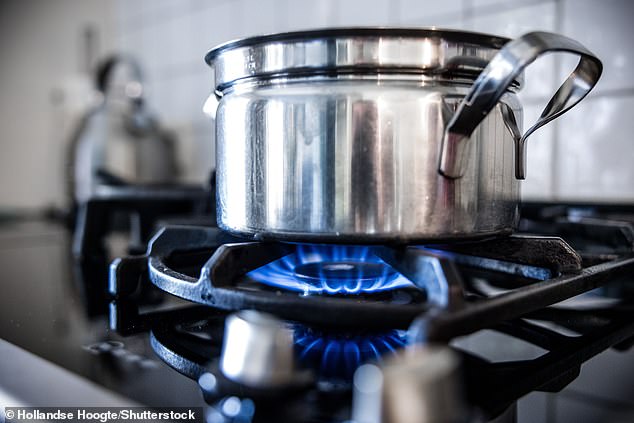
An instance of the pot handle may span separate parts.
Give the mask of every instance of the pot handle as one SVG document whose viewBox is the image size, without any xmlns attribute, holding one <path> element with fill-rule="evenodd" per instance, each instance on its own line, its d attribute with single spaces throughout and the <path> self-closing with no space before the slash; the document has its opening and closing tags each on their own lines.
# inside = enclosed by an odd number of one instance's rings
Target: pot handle
<svg viewBox="0 0 634 423">
<path fill-rule="evenodd" d="M 469 151 L 470 137 L 474 130 L 495 106 L 517 76 L 538 57 L 547 52 L 565 52 L 577 54 L 580 58 L 578 65 L 559 88 L 547 105 L 536 123 L 525 132 L 524 136 L 516 137 L 516 177 L 523 180 L 525 164 L 525 141 L 534 131 L 569 110 L 585 97 L 596 84 L 602 72 L 602 65 L 599 59 L 578 42 L 561 35 L 545 32 L 531 32 L 509 42 L 501 49 L 477 78 L 470 91 L 461 102 L 445 130 L 440 158 L 439 171 L 444 176 L 454 179 L 459 178 L 464 174 Z M 512 111 L 507 110 L 504 114 L 507 119 Z"/>
</svg>

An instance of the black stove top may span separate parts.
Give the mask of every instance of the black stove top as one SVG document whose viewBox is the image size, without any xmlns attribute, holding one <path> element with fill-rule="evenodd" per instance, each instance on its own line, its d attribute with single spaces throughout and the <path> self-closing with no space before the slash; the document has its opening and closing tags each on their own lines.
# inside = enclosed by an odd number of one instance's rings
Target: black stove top
<svg viewBox="0 0 634 423">
<path fill-rule="evenodd" d="M 424 246 L 332 246 L 245 242 L 210 227 L 171 225 L 155 236 L 146 254 L 117 259 L 108 270 L 108 257 L 97 254 L 72 256 L 71 235 L 61 227 L 41 222 L 0 227 L 0 262 L 4 271 L 3 296 L 0 302 L 0 337 L 101 386 L 127 400 L 150 406 L 205 406 L 210 421 L 331 421 L 364 420 L 353 405 L 365 397 L 355 384 L 359 367 L 368 362 L 388 379 L 390 366 L 402 350 L 431 344 L 459 356 L 465 417 L 477 422 L 500 415 L 524 395 L 535 391 L 558 392 L 578 376 L 583 363 L 611 347 L 628 351 L 633 338 L 634 206 L 527 204 L 519 233 L 509 238 L 461 244 Z M 288 337 L 298 367 L 284 383 L 262 385 L 231 373 L 221 351 L 230 338 L 228 316 Z M 234 313 L 246 309 L 256 311 L 256 318 Z M 20 398 L 20 403 L 38 405 L 36 399 Z M 2 390 L 11 393 L 12 384 L 0 383 Z"/>
</svg>

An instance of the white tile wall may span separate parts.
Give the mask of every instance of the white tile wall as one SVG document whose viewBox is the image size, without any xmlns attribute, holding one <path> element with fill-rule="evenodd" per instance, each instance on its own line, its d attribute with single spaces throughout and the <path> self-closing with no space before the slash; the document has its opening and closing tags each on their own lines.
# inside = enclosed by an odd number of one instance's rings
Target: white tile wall
<svg viewBox="0 0 634 423">
<path fill-rule="evenodd" d="M 365 0 L 347 0 L 337 2 L 334 15 L 336 19 L 330 24 L 336 26 L 383 26 L 396 23 L 399 2 L 395 2 L 388 0 L 375 0 L 370 4 Z"/>
<path fill-rule="evenodd" d="M 517 7 L 510 8 L 506 7 L 487 8 L 475 9 L 466 22 L 466 27 L 471 30 L 499 35 L 514 38 L 531 31 L 540 30 L 552 32 L 556 30 L 556 2 L 543 2 L 534 4 L 517 3 Z M 521 92 L 521 98 L 525 100 L 544 98 L 554 93 L 555 55 L 549 55 L 540 58 L 527 68 L 525 74 L 525 85 Z"/>
<path fill-rule="evenodd" d="M 462 15 L 464 7 L 467 1 L 461 0 L 429 1 L 411 0 L 401 0 L 398 2 L 400 23 L 419 20 L 419 21 L 428 20 L 428 25 L 437 25 L 432 19 L 445 16 L 449 17 Z"/>
<path fill-rule="evenodd" d="M 602 59 L 604 66 L 604 74 L 601 82 L 597 87 L 597 91 L 634 88 L 634 80 L 632 71 L 634 67 L 634 1 L 628 0 L 606 0 L 602 1 L 588 0 L 564 0 L 562 5 L 563 11 L 561 33 L 583 42 L 588 48 Z"/>
<path fill-rule="evenodd" d="M 539 0 L 468 0 L 473 8 L 477 10 L 489 9 L 493 9 L 510 8 L 528 4 L 531 3 L 537 3 Z"/>
<path fill-rule="evenodd" d="M 581 41 L 602 58 L 605 66 L 604 75 L 596 91 L 584 104 L 534 135 L 529 142 L 529 173 L 523 189 L 527 198 L 559 199 L 564 198 L 593 198 L 618 201 L 634 200 L 634 176 L 626 159 L 634 154 L 630 139 L 634 92 L 634 79 L 629 74 L 634 65 L 633 32 L 634 2 L 627 0 L 326 0 L 120 0 L 105 3 L 93 1 L 63 0 L 64 10 L 78 10 L 76 26 L 89 21 L 103 22 L 106 15 L 114 17 L 114 24 L 102 26 L 104 33 L 114 34 L 103 43 L 138 56 L 146 70 L 149 100 L 166 125 L 178 129 L 183 140 L 182 159 L 197 157 L 187 178 L 192 179 L 206 174 L 213 162 L 208 122 L 200 110 L 205 98 L 211 91 L 211 76 L 202 59 L 207 50 L 219 43 L 240 37 L 262 33 L 342 25 L 371 25 L 434 26 L 473 30 L 515 37 L 526 31 L 539 29 L 560 32 Z M 527 70 L 525 89 L 521 95 L 526 105 L 525 127 L 530 125 L 563 75 L 574 64 L 553 55 L 539 60 Z M 46 146 L 47 151 L 58 151 L 59 136 L 55 141 L 38 136 L 22 143 L 2 148 L 8 152 L 0 160 L 0 173 L 8 178 L 14 174 L 22 178 L 33 169 L 43 167 L 42 161 L 25 153 Z M 59 178 L 29 181 L 35 188 L 33 193 L 14 192 L 12 196 L 3 196 L 1 202 L 35 206 L 52 202 L 62 191 L 46 184 L 59 184 Z M 66 42 L 49 49 L 67 60 L 76 54 L 76 45 Z M 3 139 L 16 138 L 8 127 L 0 129 Z M 191 153 L 197 149 L 210 155 L 206 161 Z M 11 156 L 18 157 L 24 165 L 17 169 Z M 42 125 L 32 131 L 42 134 L 47 131 Z M 61 15 L 51 13 L 48 19 L 52 22 Z M 13 191 L 3 186 L 3 193 Z"/>
<path fill-rule="evenodd" d="M 66 150 L 70 132 L 80 111 L 86 106 L 86 94 L 90 92 L 90 80 L 83 72 L 81 35 L 88 24 L 98 32 L 98 48 L 102 54 L 111 47 L 111 33 L 115 31 L 109 7 L 106 3 L 95 0 L 59 0 L 55 2 L 40 2 L 13 0 L 5 0 L 0 3 L 0 53 L 2 60 L 0 75 L 0 178 L 0 209 L 34 209 L 52 205 L 63 206 L 65 194 L 65 170 Z"/>
<path fill-rule="evenodd" d="M 398 25 L 407 26 L 433 26 L 447 28 L 464 29 L 464 8 L 465 0 L 426 1 L 414 0 L 400 0 L 398 4 L 399 8 L 398 18 L 399 17 Z"/>
<path fill-rule="evenodd" d="M 337 0 L 318 1 L 308 0 L 288 0 L 286 7 L 286 13 L 287 21 L 285 25 L 290 30 L 296 30 L 318 28 L 332 25 L 338 17 L 337 12 Z"/>
<path fill-rule="evenodd" d="M 557 126 L 558 157 L 555 178 L 555 194 L 561 199 L 588 199 L 611 200 L 622 198 L 634 199 L 634 149 L 632 139 L 634 132 L 634 96 L 617 97 L 613 96 L 593 97 L 579 104 L 577 109 L 561 117 Z"/>
<path fill-rule="evenodd" d="M 241 3 L 233 0 L 226 0 L 206 3 L 202 5 L 198 2 L 198 7 L 192 12 L 190 21 L 193 31 L 192 39 L 183 40 L 184 45 L 183 47 L 189 50 L 191 57 L 191 61 L 202 69 L 206 69 L 203 60 L 204 54 L 213 47 L 218 44 L 243 36 L 248 33 L 256 34 L 260 31 L 256 28 L 259 24 L 256 22 L 250 24 L 243 20 Z"/>
<path fill-rule="evenodd" d="M 225 19 L 230 22 L 235 22 L 236 17 L 242 21 L 241 29 L 244 31 L 241 35 L 245 33 L 256 34 L 266 34 L 280 31 L 280 28 L 285 29 L 288 18 L 286 7 L 287 3 L 286 0 L 272 0 L 265 2 L 258 0 L 242 0 L 236 3 L 239 11 L 237 15 L 220 17 L 215 17 L 218 19 Z"/>
</svg>

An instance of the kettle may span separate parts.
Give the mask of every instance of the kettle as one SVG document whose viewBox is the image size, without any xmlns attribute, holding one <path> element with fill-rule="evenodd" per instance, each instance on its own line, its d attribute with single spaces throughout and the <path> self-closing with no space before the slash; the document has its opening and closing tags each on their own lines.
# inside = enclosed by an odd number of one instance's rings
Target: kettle
<svg viewBox="0 0 634 423">
<path fill-rule="evenodd" d="M 159 186 L 177 182 L 179 174 L 175 150 L 175 137 L 167 131 L 163 129 L 157 120 L 148 110 L 143 97 L 143 86 L 141 68 L 132 57 L 121 55 L 114 55 L 103 61 L 96 71 L 96 87 L 101 95 L 101 102 L 83 116 L 70 144 L 69 192 L 72 196 L 72 203 L 82 203 L 94 197 L 100 186 Z"/>
</svg>

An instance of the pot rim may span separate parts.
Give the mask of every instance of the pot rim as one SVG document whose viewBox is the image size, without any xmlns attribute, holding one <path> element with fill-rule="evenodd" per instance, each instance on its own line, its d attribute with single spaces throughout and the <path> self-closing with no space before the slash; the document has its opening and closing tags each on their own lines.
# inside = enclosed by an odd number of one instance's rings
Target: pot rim
<svg viewBox="0 0 634 423">
<path fill-rule="evenodd" d="M 438 75 L 450 80 L 452 75 L 469 75 L 471 79 L 475 79 L 501 47 L 511 39 L 483 33 L 435 28 L 359 27 L 317 29 L 279 33 L 242 38 L 224 43 L 210 50 L 205 57 L 205 62 L 215 70 L 215 89 L 220 92 L 237 81 L 249 78 L 290 77 L 315 73 L 336 75 L 347 73 L 394 73 L 432 75 Z"/>
</svg>

